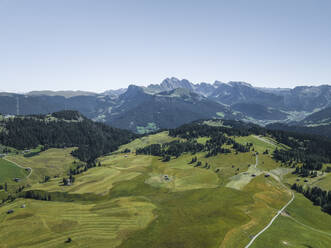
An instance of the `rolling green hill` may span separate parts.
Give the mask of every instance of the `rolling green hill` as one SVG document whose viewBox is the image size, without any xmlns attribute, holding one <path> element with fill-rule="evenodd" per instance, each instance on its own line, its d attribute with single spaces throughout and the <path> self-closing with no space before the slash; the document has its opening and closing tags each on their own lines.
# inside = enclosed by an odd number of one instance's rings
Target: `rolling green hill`
<svg viewBox="0 0 331 248">
<path fill-rule="evenodd" d="M 246 247 L 255 235 L 268 226 L 271 221 L 288 202 L 289 205 L 266 230 L 259 235 L 250 247 L 316 247 L 327 248 L 331 237 L 330 226 L 331 216 L 299 193 L 295 193 L 295 199 L 291 202 L 293 192 L 290 188 L 293 182 L 305 182 L 308 186 L 318 185 L 326 190 L 330 190 L 331 178 L 326 169 L 331 161 L 328 151 L 328 141 L 313 137 L 265 129 L 256 125 L 239 122 L 214 120 L 203 122 L 196 122 L 173 129 L 138 138 L 120 146 L 110 153 L 101 155 L 91 164 L 79 160 L 70 154 L 75 148 L 56 148 L 44 149 L 32 156 L 26 156 L 20 152 L 5 157 L 20 166 L 31 169 L 32 173 L 29 177 L 25 174 L 19 182 L 10 182 L 7 192 L 0 190 L 0 198 L 3 202 L 0 207 L 0 247 L 127 247 L 144 247 L 161 248 L 176 247 L 191 248 L 220 247 L 231 248 Z M 312 168 L 317 163 L 322 163 L 322 169 L 315 167 L 318 172 L 316 177 L 293 174 L 298 167 Z M 315 142 L 324 142 L 322 147 L 316 147 Z"/>
<path fill-rule="evenodd" d="M 4 159 L 0 158 L 0 183 L 3 183 L 7 181 L 12 180 L 15 178 L 22 178 L 26 177 L 28 173 L 22 168 L 21 168 L 10 162 Z"/>
</svg>

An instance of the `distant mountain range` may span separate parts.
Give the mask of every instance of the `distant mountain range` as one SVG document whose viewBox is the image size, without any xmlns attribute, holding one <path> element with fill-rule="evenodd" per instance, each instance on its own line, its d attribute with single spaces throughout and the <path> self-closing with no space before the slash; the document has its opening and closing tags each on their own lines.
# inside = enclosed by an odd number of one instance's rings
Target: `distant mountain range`
<svg viewBox="0 0 331 248">
<path fill-rule="evenodd" d="M 45 114 L 63 110 L 77 110 L 89 118 L 118 127 L 129 129 L 136 132 L 142 133 L 164 128 L 173 128 L 185 123 L 199 119 L 214 118 L 230 119 L 247 121 L 263 125 L 270 125 L 295 126 L 314 128 L 318 126 L 326 126 L 331 125 L 331 86 L 327 85 L 315 86 L 299 86 L 292 89 L 286 88 L 258 88 L 244 82 L 233 82 L 225 83 L 216 81 L 212 84 L 203 82 L 198 84 L 194 84 L 185 79 L 180 80 L 173 77 L 164 80 L 159 84 L 152 84 L 146 87 L 131 85 L 127 89 L 111 90 L 101 93 L 78 91 L 34 91 L 26 94 L 0 93 L 0 113 L 10 115 Z"/>
</svg>

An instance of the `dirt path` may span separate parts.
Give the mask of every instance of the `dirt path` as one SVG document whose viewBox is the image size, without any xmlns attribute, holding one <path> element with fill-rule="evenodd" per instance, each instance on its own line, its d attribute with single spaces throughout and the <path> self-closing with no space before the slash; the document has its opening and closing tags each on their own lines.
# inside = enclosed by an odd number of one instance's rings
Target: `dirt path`
<svg viewBox="0 0 331 248">
<path fill-rule="evenodd" d="M 251 241 L 244 247 L 246 248 L 250 247 L 257 238 L 269 228 L 278 217 L 290 204 L 295 198 L 295 196 L 293 192 L 290 193 L 292 193 L 292 197 L 289 202 L 287 202 L 285 206 L 280 210 L 277 213 L 272 219 L 267 226 L 263 229 L 251 239 Z"/>
<path fill-rule="evenodd" d="M 17 163 L 10 160 L 6 157 L 3 158 L 3 159 L 13 164 L 14 164 L 19 167 L 26 170 L 27 168 L 29 171 L 29 173 L 26 177 L 26 179 L 30 177 L 32 173 L 32 171 L 33 171 L 31 167 L 25 167 L 18 164 Z"/>
<path fill-rule="evenodd" d="M 274 146 L 278 146 L 277 145 L 269 140 L 264 138 L 257 135 L 253 135 L 253 137 L 258 138 L 256 139 L 260 139 L 259 140 Z"/>
<path fill-rule="evenodd" d="M 292 203 L 295 198 L 295 194 L 291 191 L 290 191 L 292 196 L 290 200 L 283 206 L 271 220 L 266 227 L 262 229 L 259 233 L 254 236 L 251 240 L 245 247 L 246 248 L 250 247 L 257 238 L 267 230 L 268 230 L 273 223 L 286 208 Z M 280 181 L 282 180 L 278 180 L 284 188 L 289 189 Z M 258 163 L 258 156 L 256 157 L 256 161 L 255 169 Z M 270 174 L 276 177 L 277 177 L 276 175 L 271 172 Z"/>
<path fill-rule="evenodd" d="M 256 155 L 256 162 L 254 166 L 256 168 L 257 168 L 258 162 L 258 155 Z"/>
<path fill-rule="evenodd" d="M 295 219 L 291 216 L 288 216 L 289 218 L 298 224 L 304 226 L 304 227 L 316 232 L 326 235 L 331 236 L 331 233 L 329 233 L 316 229 L 305 224 Z"/>
</svg>

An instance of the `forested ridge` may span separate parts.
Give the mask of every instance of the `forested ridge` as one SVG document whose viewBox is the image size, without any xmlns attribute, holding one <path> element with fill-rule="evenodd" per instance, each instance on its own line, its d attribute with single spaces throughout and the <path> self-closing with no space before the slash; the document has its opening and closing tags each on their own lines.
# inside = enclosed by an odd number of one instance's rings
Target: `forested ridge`
<svg viewBox="0 0 331 248">
<path fill-rule="evenodd" d="M 289 147 L 289 149 L 277 149 L 273 155 L 274 159 L 285 163 L 294 162 L 307 164 L 307 168 L 315 169 L 319 168 L 318 164 L 331 162 L 331 140 L 325 137 L 300 133 L 269 129 L 254 124 L 238 121 L 224 120 L 220 126 L 212 126 L 207 124 L 203 121 L 198 121 L 188 124 L 186 124 L 174 129 L 169 129 L 169 136 L 182 138 L 183 141 L 170 142 L 161 146 L 156 146 L 157 144 L 140 149 L 136 152 L 145 154 L 160 155 L 166 154 L 176 156 L 176 152 L 171 152 L 176 145 L 180 153 L 189 151 L 193 153 L 202 150 L 208 151 L 212 154 L 216 155 L 218 150 L 223 144 L 232 145 L 235 150 L 240 151 L 250 151 L 246 148 L 249 144 L 244 146 L 235 142 L 231 137 L 241 136 L 256 135 L 268 136 L 280 143 Z M 200 137 L 209 137 L 205 145 L 197 144 L 195 140 Z"/>
<path fill-rule="evenodd" d="M 116 150 L 121 145 L 129 142 L 138 136 L 129 131 L 114 128 L 104 124 L 94 122 L 86 118 L 75 111 L 63 111 L 61 112 L 52 114 L 53 117 L 57 117 L 57 119 L 52 121 L 48 120 L 45 116 L 30 116 L 10 118 L 0 122 L 3 128 L 0 134 L 0 143 L 4 145 L 16 148 L 21 150 L 34 148 L 41 144 L 45 149 L 53 147 L 57 148 L 70 147 L 79 147 L 73 151 L 73 155 L 86 162 L 91 161 L 102 155 Z"/>
<path fill-rule="evenodd" d="M 211 126 L 207 125 L 202 121 L 200 121 L 184 125 L 178 128 L 169 130 L 169 135 L 173 137 L 178 137 L 189 140 L 200 137 L 211 137 L 212 140 L 224 133 L 227 137 L 232 136 L 239 136 L 258 135 L 269 136 L 276 140 L 276 141 L 289 147 L 290 149 L 275 150 L 274 158 L 283 162 L 294 160 L 301 162 L 317 161 L 326 163 L 331 161 L 331 140 L 325 137 L 300 133 L 288 132 L 286 131 L 269 129 L 256 125 L 238 121 L 224 120 L 222 122 L 222 126 Z"/>
</svg>

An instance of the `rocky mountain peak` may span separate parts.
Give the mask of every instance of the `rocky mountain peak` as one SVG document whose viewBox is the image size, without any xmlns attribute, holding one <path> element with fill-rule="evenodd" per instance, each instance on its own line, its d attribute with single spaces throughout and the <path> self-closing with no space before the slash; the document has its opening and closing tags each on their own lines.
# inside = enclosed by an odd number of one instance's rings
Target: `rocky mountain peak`
<svg viewBox="0 0 331 248">
<path fill-rule="evenodd" d="M 244 86 L 253 88 L 254 87 L 250 84 L 245 82 L 239 82 L 241 81 L 238 82 L 234 81 L 230 81 L 228 84 L 232 86 L 239 86 L 237 87 Z"/>
<path fill-rule="evenodd" d="M 165 81 L 164 79 L 160 85 L 164 90 L 170 90 L 174 89 L 179 88 L 193 89 L 193 84 L 187 80 L 185 79 L 179 80 L 178 78 L 172 77 L 170 78 L 166 78 Z"/>
</svg>

